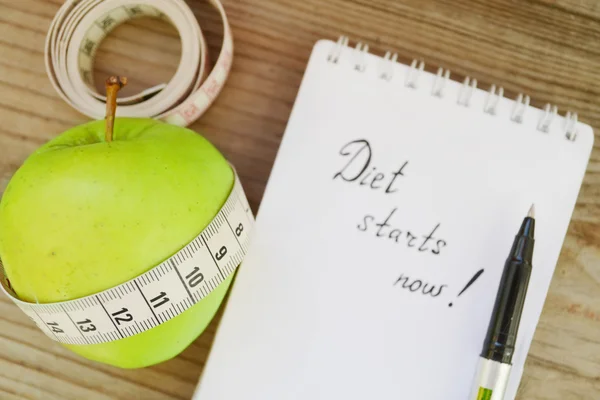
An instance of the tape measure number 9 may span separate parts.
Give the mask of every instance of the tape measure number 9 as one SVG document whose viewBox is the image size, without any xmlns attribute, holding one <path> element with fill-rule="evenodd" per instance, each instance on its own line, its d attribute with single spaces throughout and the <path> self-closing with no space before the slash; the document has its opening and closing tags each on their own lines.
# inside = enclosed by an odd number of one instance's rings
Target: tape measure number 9
<svg viewBox="0 0 600 400">
<path fill-rule="evenodd" d="M 206 296 L 235 271 L 245 255 L 254 219 L 239 179 L 236 173 L 234 186 L 225 203 L 213 220 L 196 238 L 175 254 L 160 264 L 134 279 L 102 292 L 75 300 L 48 304 L 34 304 L 21 301 L 12 290 L 0 262 L 0 279 L 3 291 L 35 322 L 38 327 L 52 339 L 66 344 L 94 344 L 116 340 L 144 332 L 181 314 Z"/>
<path fill-rule="evenodd" d="M 45 48 L 45 60 L 47 73 L 55 89 L 67 103 L 82 113 L 94 119 L 104 119 L 106 97 L 96 92 L 92 74 L 95 54 L 100 43 L 115 27 L 128 20 L 141 17 L 161 18 L 172 24 L 178 31 L 181 41 L 181 58 L 178 68 L 170 82 L 156 86 L 130 97 L 118 99 L 117 116 L 142 117 L 152 117 L 174 125 L 187 126 L 202 115 L 222 89 L 230 70 L 233 52 L 233 39 L 224 9 L 219 0 L 208 0 L 217 10 L 222 19 L 223 29 L 223 41 L 220 53 L 211 72 L 207 76 L 208 58 L 207 45 L 195 16 L 183 0 L 67 0 L 56 14 L 48 32 Z"/>
</svg>

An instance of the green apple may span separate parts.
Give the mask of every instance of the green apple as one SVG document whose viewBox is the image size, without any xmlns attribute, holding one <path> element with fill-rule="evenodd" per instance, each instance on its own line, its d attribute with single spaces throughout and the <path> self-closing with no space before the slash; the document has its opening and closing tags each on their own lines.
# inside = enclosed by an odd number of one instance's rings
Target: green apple
<svg viewBox="0 0 600 400">
<path fill-rule="evenodd" d="M 94 121 L 69 129 L 31 154 L 9 182 L 0 202 L 0 255 L 13 288 L 20 299 L 29 302 L 47 303 L 75 299 L 107 289 L 133 278 L 157 265 L 186 245 L 208 225 L 223 205 L 234 183 L 233 170 L 220 152 L 203 137 L 188 129 L 145 118 L 115 118 L 114 133 L 109 142 L 105 137 L 105 121 Z M 152 365 L 176 356 L 201 334 L 215 314 L 231 282 L 231 276 L 205 298 L 180 315 L 148 331 L 121 340 L 93 345 L 64 345 L 86 358 L 124 368 L 137 368 Z"/>
</svg>

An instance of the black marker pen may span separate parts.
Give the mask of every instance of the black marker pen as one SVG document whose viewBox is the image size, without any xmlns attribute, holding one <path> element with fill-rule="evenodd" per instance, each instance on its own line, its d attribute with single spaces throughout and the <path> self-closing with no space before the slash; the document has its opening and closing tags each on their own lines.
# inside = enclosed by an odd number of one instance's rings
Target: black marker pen
<svg viewBox="0 0 600 400">
<path fill-rule="evenodd" d="M 532 268 L 532 259 L 534 244 L 534 231 L 535 227 L 534 212 L 533 204 L 517 235 L 505 264 L 496 299 L 480 359 L 475 379 L 469 400 L 503 400 L 510 373 L 512 358 L 515 348 L 517 334 Z"/>
</svg>

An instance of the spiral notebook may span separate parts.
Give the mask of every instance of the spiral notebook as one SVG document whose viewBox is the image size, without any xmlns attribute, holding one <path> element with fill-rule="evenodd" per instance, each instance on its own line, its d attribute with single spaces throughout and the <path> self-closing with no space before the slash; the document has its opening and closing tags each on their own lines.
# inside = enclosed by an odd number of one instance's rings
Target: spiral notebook
<svg viewBox="0 0 600 400">
<path fill-rule="evenodd" d="M 204 400 L 367 400 L 464 400 L 468 396 L 504 264 L 516 231 L 533 202 L 536 207 L 536 245 L 532 277 L 521 324 L 506 399 L 515 399 L 523 368 L 576 202 L 593 144 L 593 130 L 572 114 L 560 115 L 554 107 L 533 108 L 524 94 L 509 100 L 498 86 L 481 91 L 473 80 L 453 81 L 444 70 L 428 73 L 419 62 L 407 65 L 397 62 L 395 54 L 373 55 L 361 44 L 351 48 L 344 37 L 337 42 L 322 39 L 313 48 L 258 214 L 250 250 L 237 275 L 205 369 L 194 398 Z"/>
</svg>

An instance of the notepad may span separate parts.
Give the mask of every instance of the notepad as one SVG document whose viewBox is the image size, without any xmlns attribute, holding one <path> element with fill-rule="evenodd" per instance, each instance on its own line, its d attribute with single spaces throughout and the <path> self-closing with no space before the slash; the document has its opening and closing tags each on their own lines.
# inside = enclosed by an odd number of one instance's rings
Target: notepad
<svg viewBox="0 0 600 400">
<path fill-rule="evenodd" d="M 313 49 L 259 209 L 250 249 L 237 275 L 205 369 L 194 398 L 204 400 L 367 400 L 465 400 L 469 393 L 505 261 L 516 232 L 532 203 L 536 206 L 536 242 L 530 286 L 521 323 L 506 400 L 515 397 L 530 346 L 576 202 L 593 144 L 593 130 L 571 114 L 557 113 L 553 106 L 534 108 L 525 95 L 507 99 L 498 85 L 481 89 L 473 79 L 455 81 L 442 69 L 428 73 L 418 61 L 408 65 L 398 62 L 394 54 L 374 55 L 362 43 L 352 48 L 344 37 L 338 41 L 320 40 Z"/>
</svg>

